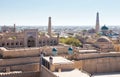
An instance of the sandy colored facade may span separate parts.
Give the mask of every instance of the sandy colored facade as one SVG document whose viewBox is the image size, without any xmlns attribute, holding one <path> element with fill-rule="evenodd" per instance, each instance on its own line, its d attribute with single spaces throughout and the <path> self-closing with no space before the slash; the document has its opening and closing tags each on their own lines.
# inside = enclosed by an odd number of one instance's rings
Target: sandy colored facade
<svg viewBox="0 0 120 77">
<path fill-rule="evenodd" d="M 1 28 L 0 39 L 0 47 L 13 48 L 28 47 L 38 47 L 47 46 L 45 45 L 50 46 L 55 46 L 59 44 L 59 35 L 58 33 L 57 37 L 53 37 L 52 34 L 51 29 L 52 31 L 51 22 L 51 17 L 49 17 L 48 20 L 48 33 L 46 34 L 47 33 L 42 33 L 42 34 L 37 30 L 39 29 L 29 29 L 21 30 L 20 32 L 16 31 L 16 26 L 14 23 L 14 27 L 10 27 L 4 26 Z"/>
<path fill-rule="evenodd" d="M 1 55 L 0 59 L 1 57 L 0 62 L 0 77 L 26 77 L 26 76 L 29 77 L 58 77 L 51 71 L 59 71 L 59 69 L 64 70 L 74 69 L 74 63 L 72 62 L 70 62 L 70 64 L 65 62 L 65 64 L 52 64 L 50 65 L 50 69 L 47 68 L 41 65 L 40 64 L 41 60 L 40 59 L 40 53 L 43 51 L 40 51 L 40 49 L 42 50 L 42 48 L 44 49 L 44 47 L 43 47 L 39 48 L 28 48 L 24 49 L 22 48 L 14 50 L 16 49 L 14 49 L 8 50 L 4 48 L 0 48 L 0 55 Z M 49 50 L 46 55 L 53 55 L 48 53 L 50 52 L 51 54 L 52 52 L 52 48 L 54 47 L 49 47 Z M 68 48 L 66 47 L 64 47 L 61 53 L 65 53 Z M 59 52 L 60 52 L 62 48 L 61 46 L 57 48 L 58 47 L 56 47 Z M 49 64 L 48 62 L 44 65 L 48 65 Z M 16 71 L 18 73 L 13 73 Z"/>
<path fill-rule="evenodd" d="M 15 32 L 9 33 L 1 33 L 0 36 L 0 46 L 3 47 L 11 48 L 24 47 L 41 47 L 46 45 L 51 46 L 58 45 L 59 41 L 58 43 L 59 38 L 57 37 L 50 37 L 46 35 L 39 35 L 39 33 L 37 29 L 27 29 L 21 32 L 19 32 L 13 33 Z"/>
<path fill-rule="evenodd" d="M 114 44 L 114 47 L 116 51 L 120 52 L 120 44 Z"/>
<path fill-rule="evenodd" d="M 104 52 L 82 53 L 78 53 L 75 57 L 74 63 L 68 64 L 57 64 L 47 65 L 50 63 L 47 61 L 45 62 L 45 66 L 49 66 L 49 69 L 47 67 L 41 66 L 40 65 L 40 53 L 41 53 L 40 49 L 42 50 L 42 48 L 44 49 L 44 47 L 43 47 L 39 48 L 35 48 L 17 49 L 8 50 L 4 48 L 0 48 L 1 59 L 0 60 L 0 71 L 3 72 L 7 71 L 6 72 L 20 71 L 23 73 L 18 73 L 22 75 L 23 74 L 24 76 L 24 73 L 30 75 L 30 71 L 32 73 L 34 73 L 30 76 L 33 77 L 39 73 L 39 76 L 35 76 L 38 77 L 45 77 L 43 76 L 50 77 L 55 77 L 57 76 L 53 74 L 52 71 L 58 71 L 67 70 L 75 68 L 82 69 L 82 70 L 87 72 L 91 74 L 99 73 L 114 72 L 119 72 L 120 70 L 119 65 L 120 67 L 120 53 L 118 52 Z M 50 53 L 52 53 L 52 47 L 45 48 L 49 50 L 49 52 L 45 52 L 50 54 L 47 55 L 51 55 Z M 64 48 L 65 51 L 60 53 L 64 53 L 67 49 L 67 47 Z M 59 50 L 59 48 L 61 49 L 63 48 L 59 47 L 58 47 L 59 54 L 61 50 Z M 14 76 L 17 74 L 11 74 L 10 75 Z M 5 77 L 3 74 L 2 77 Z M 8 76 L 6 75 L 6 77 L 10 77 Z"/>
<path fill-rule="evenodd" d="M 120 70 L 120 66 L 119 68 L 120 64 L 120 53 L 115 52 L 111 53 L 113 52 L 108 53 L 104 53 L 100 52 L 102 53 L 98 53 L 84 54 L 79 54 L 76 58 L 75 64 L 76 62 L 75 66 L 77 66 L 75 67 L 81 69 L 89 73 L 93 74 L 98 73 L 102 73 L 115 72 L 119 72 Z"/>
<path fill-rule="evenodd" d="M 120 67 L 120 53 L 118 52 L 112 51 L 111 53 L 111 49 L 109 52 L 105 52 L 101 51 L 92 52 L 86 53 L 88 52 L 83 53 L 79 52 L 76 51 L 76 54 L 70 55 L 68 54 L 68 50 L 69 46 L 42 46 L 44 47 L 39 47 L 21 48 L 16 48 L 12 49 L 6 48 L 8 49 L 1 47 L 0 50 L 0 72 L 5 72 L 4 74 L 0 75 L 0 77 L 18 77 L 16 76 L 25 77 L 58 77 L 52 72 L 60 72 L 66 70 L 68 70 L 76 68 L 80 69 L 87 72 L 91 74 L 99 73 L 114 72 L 119 72 L 120 70 L 119 65 Z M 57 56 L 60 55 L 64 56 L 65 57 L 69 57 L 74 56 L 72 63 L 68 64 L 69 63 L 61 64 L 50 64 L 50 62 L 48 60 L 44 61 L 44 66 L 42 65 L 40 65 L 41 60 L 40 57 L 40 53 L 43 52 L 45 53 L 45 57 L 46 56 L 52 55 L 52 49 L 55 48 L 57 49 Z M 99 47 L 105 50 L 109 50 L 109 48 L 113 47 L 113 43 L 107 38 L 106 37 L 104 38 L 102 37 L 97 40 L 96 43 Z M 8 74 L 8 71 L 9 72 L 13 72 L 15 71 L 19 72 L 17 74 L 15 73 Z M 35 32 L 37 31 L 33 30 L 33 34 Z M 36 38 L 38 37 L 34 36 L 32 37 L 36 37 Z M 73 51 L 75 50 L 73 47 Z M 29 32 L 29 31 L 30 30 L 26 31 Z M 26 32 L 25 35 L 27 34 Z M 26 44 L 28 45 L 27 42 Z M 30 34 L 32 34 L 31 32 Z M 28 39 L 27 37 L 26 39 Z M 36 45 L 35 43 L 34 45 Z M 6 72 L 7 74 L 5 74 Z"/>
</svg>

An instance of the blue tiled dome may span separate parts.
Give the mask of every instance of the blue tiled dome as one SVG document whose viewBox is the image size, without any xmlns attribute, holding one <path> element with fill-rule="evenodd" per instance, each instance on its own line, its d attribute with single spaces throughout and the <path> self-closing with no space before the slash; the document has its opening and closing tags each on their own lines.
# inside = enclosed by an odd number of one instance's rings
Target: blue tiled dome
<svg viewBox="0 0 120 77">
<path fill-rule="evenodd" d="M 101 27 L 101 30 L 108 30 L 108 26 L 107 28 L 105 25 Z"/>
<path fill-rule="evenodd" d="M 57 51 L 57 49 L 55 48 L 53 48 L 52 51 Z"/>
<path fill-rule="evenodd" d="M 70 47 L 69 46 L 68 51 L 72 51 L 73 49 L 74 48 Z"/>
</svg>

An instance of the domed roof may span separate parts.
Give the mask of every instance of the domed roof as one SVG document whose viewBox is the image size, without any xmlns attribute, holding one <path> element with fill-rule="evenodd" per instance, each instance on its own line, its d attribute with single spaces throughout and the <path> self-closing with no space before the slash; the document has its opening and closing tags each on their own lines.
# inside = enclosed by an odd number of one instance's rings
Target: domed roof
<svg viewBox="0 0 120 77">
<path fill-rule="evenodd" d="M 102 36 L 96 40 L 98 41 L 96 42 L 111 42 L 111 41 L 108 37 L 104 36 Z"/>
<path fill-rule="evenodd" d="M 101 27 L 101 30 L 108 30 L 108 27 L 104 25 L 104 26 Z"/>
<path fill-rule="evenodd" d="M 55 48 L 53 48 L 52 51 L 57 51 L 57 49 Z"/>
<path fill-rule="evenodd" d="M 68 51 L 72 51 L 73 49 L 74 48 L 70 47 L 69 46 Z"/>
</svg>

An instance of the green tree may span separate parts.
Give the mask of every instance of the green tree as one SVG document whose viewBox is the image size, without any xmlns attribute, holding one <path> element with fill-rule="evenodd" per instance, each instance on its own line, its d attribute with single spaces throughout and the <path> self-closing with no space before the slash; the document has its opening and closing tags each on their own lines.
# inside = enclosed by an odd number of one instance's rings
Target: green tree
<svg viewBox="0 0 120 77">
<path fill-rule="evenodd" d="M 72 37 L 67 37 L 69 38 L 60 38 L 60 43 L 62 43 L 75 46 L 81 46 L 82 43 L 77 39 Z"/>
</svg>

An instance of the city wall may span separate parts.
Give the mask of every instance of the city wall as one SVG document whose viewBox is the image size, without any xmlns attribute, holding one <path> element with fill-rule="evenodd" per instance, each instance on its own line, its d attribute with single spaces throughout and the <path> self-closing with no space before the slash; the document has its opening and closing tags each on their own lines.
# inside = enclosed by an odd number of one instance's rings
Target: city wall
<svg viewBox="0 0 120 77">
<path fill-rule="evenodd" d="M 108 52 L 104 53 L 100 52 L 98 53 L 94 53 L 82 54 L 78 54 L 76 58 L 79 60 L 82 59 L 87 59 L 88 57 L 88 59 L 92 58 L 96 58 L 107 57 L 120 57 L 120 52 L 109 52 L 111 53 Z"/>
<path fill-rule="evenodd" d="M 20 58 L 6 59 L 0 59 L 0 66 L 4 66 L 15 65 L 21 64 L 34 63 L 39 63 L 40 59 L 39 57 L 23 57 L 25 58 Z"/>
<path fill-rule="evenodd" d="M 40 73 L 38 72 L 26 72 L 22 73 L 18 73 L 6 74 L 0 75 L 0 77 L 40 77 Z"/>
<path fill-rule="evenodd" d="M 0 72 L 7 72 L 16 71 L 26 72 L 30 71 L 28 72 L 33 71 L 39 71 L 39 63 L 33 63 L 29 64 L 24 64 L 14 65 L 8 66 L 0 67 Z"/>
<path fill-rule="evenodd" d="M 38 56 L 40 55 L 40 50 L 38 49 L 32 49 L 28 48 L 30 49 L 26 49 L 22 48 L 24 49 L 15 49 L 3 51 L 4 50 L 0 51 L 2 54 L 3 58 L 14 58 L 21 57 L 25 57 Z"/>
<path fill-rule="evenodd" d="M 88 54 L 85 56 L 86 55 L 82 56 L 81 55 L 81 59 L 79 56 L 79 60 L 75 61 L 75 65 L 77 69 L 78 68 L 88 72 L 89 73 L 93 74 L 96 73 L 100 73 L 115 72 L 120 72 L 120 57 L 118 53 L 114 54 L 106 54 L 108 55 L 104 54 L 100 55 L 99 56 L 94 54 L 89 54 L 88 56 Z"/>
<path fill-rule="evenodd" d="M 6 59 L 0 59 L 0 70 L 1 72 L 5 72 L 7 68 L 8 69 L 10 70 L 8 71 L 23 71 L 21 72 L 30 71 L 39 71 L 39 66 L 40 58 L 38 57 L 26 57 L 22 58 L 18 58 Z"/>
<path fill-rule="evenodd" d="M 18 49 L 20 48 L 16 49 L 12 49 L 6 50 L 8 49 L 3 49 L 1 50 L 0 48 L 0 54 L 1 54 L 3 58 L 12 58 L 25 57 L 30 57 L 39 56 L 40 54 L 40 52 L 44 51 L 45 53 L 45 55 L 52 55 L 52 48 L 54 47 L 43 47 L 39 48 L 28 48 Z M 57 48 L 58 54 L 67 54 L 68 50 L 68 47 L 58 46 Z"/>
</svg>

